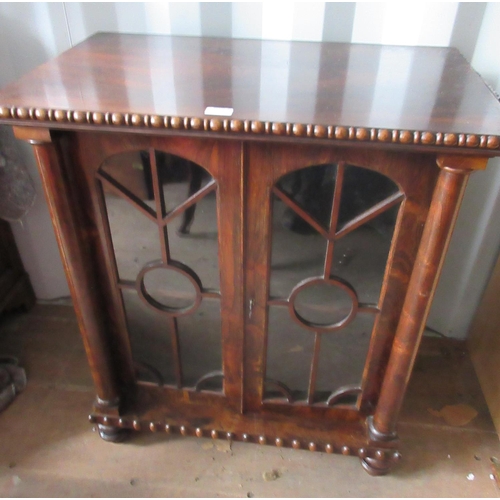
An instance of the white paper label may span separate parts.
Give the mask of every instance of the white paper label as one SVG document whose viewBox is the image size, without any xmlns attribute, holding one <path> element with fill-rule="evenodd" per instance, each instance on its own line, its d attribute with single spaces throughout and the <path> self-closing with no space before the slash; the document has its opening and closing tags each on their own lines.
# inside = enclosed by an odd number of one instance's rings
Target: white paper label
<svg viewBox="0 0 500 500">
<path fill-rule="evenodd" d="M 234 109 L 232 108 L 207 106 L 204 113 L 205 115 L 224 116 L 232 116 Z"/>
</svg>

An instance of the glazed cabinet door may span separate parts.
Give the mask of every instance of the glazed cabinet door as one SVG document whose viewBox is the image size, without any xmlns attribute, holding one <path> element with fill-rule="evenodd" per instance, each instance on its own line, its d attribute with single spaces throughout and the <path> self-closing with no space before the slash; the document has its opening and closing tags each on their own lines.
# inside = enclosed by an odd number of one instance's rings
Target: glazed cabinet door
<svg viewBox="0 0 500 500">
<path fill-rule="evenodd" d="M 95 226 L 96 257 L 108 310 L 111 349 L 124 395 L 129 396 L 127 386 L 140 384 L 159 387 L 167 391 L 184 391 L 226 398 L 226 405 L 237 411 L 241 408 L 241 368 L 243 317 L 241 144 L 237 142 L 108 134 L 79 133 L 73 137 L 80 169 L 81 181 L 88 189 L 81 190 L 88 197 L 89 217 Z"/>
<path fill-rule="evenodd" d="M 248 144 L 246 148 L 246 221 L 245 232 L 247 325 L 245 334 L 244 407 L 246 411 L 285 412 L 300 417 L 322 414 L 348 419 L 356 412 L 370 414 L 374 410 L 428 209 L 438 169 L 431 157 L 396 155 L 384 152 L 288 145 Z"/>
</svg>

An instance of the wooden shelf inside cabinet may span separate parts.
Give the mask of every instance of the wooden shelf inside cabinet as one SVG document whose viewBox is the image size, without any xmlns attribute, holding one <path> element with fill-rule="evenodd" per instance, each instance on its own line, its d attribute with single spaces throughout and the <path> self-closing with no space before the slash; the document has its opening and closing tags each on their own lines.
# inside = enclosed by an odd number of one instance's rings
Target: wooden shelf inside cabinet
<svg viewBox="0 0 500 500">
<path fill-rule="evenodd" d="M 97 34 L 0 91 L 0 122 L 14 125 L 17 138 L 33 143 L 98 394 L 90 417 L 104 439 L 118 441 L 130 430 L 161 431 L 359 456 L 369 474 L 385 474 L 398 460 L 397 418 L 467 177 L 500 153 L 500 104 L 456 49 L 107 34 Z"/>
</svg>

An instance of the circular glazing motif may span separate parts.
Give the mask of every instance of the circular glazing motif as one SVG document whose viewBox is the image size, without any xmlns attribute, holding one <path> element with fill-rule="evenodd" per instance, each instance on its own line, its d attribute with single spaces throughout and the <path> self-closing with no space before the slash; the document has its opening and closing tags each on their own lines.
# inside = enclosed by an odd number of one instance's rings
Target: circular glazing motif
<svg viewBox="0 0 500 500">
<path fill-rule="evenodd" d="M 179 262 L 171 261 L 168 265 L 159 260 L 146 264 L 137 276 L 136 285 L 137 292 L 144 303 L 156 311 L 175 317 L 191 314 L 197 309 L 202 300 L 201 289 L 201 283 L 195 272 L 187 266 Z"/>
<path fill-rule="evenodd" d="M 293 319 L 302 326 L 315 332 L 330 332 L 338 330 L 348 325 L 355 318 L 358 308 L 358 300 L 356 292 L 350 284 L 338 277 L 327 279 L 320 277 L 314 277 L 301 281 L 292 291 L 289 298 L 289 311 Z"/>
</svg>

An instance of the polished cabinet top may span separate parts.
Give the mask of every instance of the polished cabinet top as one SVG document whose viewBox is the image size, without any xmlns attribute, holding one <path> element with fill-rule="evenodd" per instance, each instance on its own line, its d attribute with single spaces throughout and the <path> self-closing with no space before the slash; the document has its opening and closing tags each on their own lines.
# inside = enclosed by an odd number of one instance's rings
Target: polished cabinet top
<svg viewBox="0 0 500 500">
<path fill-rule="evenodd" d="M 493 155 L 500 154 L 500 104 L 479 76 L 456 49 L 327 43 L 109 34 L 100 33 L 90 38 L 0 91 L 0 122 L 67 128 L 109 127 L 129 128 L 176 129 L 180 132 L 205 131 L 220 134 L 276 137 L 285 136 L 341 141 L 364 141 L 429 148 L 478 149 Z"/>
</svg>

